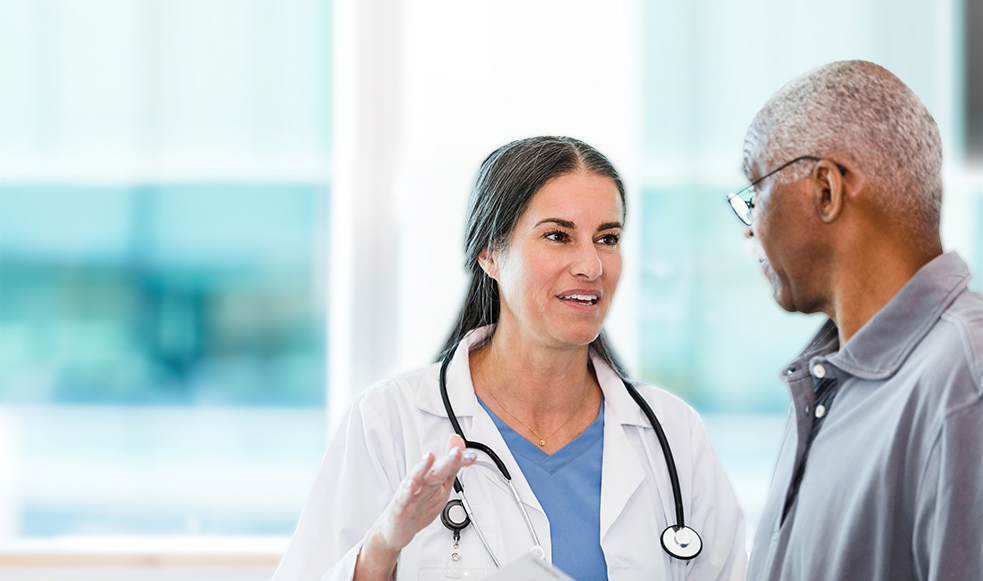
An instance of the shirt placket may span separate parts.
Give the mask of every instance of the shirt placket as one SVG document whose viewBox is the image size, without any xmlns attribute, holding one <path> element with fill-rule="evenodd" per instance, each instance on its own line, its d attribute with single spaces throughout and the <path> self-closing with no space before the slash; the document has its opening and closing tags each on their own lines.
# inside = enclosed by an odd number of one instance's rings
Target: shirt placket
<svg viewBox="0 0 983 581">
<path fill-rule="evenodd" d="M 837 391 L 838 382 L 835 376 L 830 374 L 823 363 L 813 363 L 810 376 L 812 383 L 811 393 L 804 393 L 806 401 L 802 405 L 802 418 L 798 421 L 800 438 L 805 437 L 804 444 L 800 445 L 800 451 L 793 473 L 785 499 L 781 520 L 783 525 L 795 503 L 804 473 L 810 449 L 833 404 Z"/>
</svg>

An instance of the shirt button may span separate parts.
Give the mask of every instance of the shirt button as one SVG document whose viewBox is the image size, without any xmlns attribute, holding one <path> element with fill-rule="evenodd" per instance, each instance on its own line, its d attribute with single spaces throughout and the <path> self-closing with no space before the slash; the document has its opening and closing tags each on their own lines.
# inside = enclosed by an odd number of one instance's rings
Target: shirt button
<svg viewBox="0 0 983 581">
<path fill-rule="evenodd" d="M 815 417 L 817 418 L 821 418 L 825 415 L 826 411 L 826 409 L 824 405 L 820 404 L 816 406 L 815 413 Z"/>
<path fill-rule="evenodd" d="M 813 368 L 813 372 L 814 376 L 821 379 L 825 377 L 826 373 L 824 366 L 820 364 L 816 364 Z"/>
</svg>

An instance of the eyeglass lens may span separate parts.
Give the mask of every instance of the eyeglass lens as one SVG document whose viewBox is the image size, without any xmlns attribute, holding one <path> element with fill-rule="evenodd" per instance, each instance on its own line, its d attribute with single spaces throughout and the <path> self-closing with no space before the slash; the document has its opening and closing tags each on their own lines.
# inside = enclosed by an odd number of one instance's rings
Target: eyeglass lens
<svg viewBox="0 0 983 581">
<path fill-rule="evenodd" d="M 751 209 L 746 201 L 738 194 L 731 194 L 729 197 L 729 202 L 733 210 L 745 225 L 750 226 L 751 224 Z"/>
</svg>

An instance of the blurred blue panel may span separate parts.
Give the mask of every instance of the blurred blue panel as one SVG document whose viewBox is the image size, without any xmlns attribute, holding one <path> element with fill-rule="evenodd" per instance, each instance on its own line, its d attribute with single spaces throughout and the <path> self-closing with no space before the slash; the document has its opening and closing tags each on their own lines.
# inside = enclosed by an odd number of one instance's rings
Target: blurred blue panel
<svg viewBox="0 0 983 581">
<path fill-rule="evenodd" d="M 0 238 L 0 402 L 162 404 L 323 405 L 325 341 L 321 287 L 325 265 L 314 260 L 328 191 L 322 184 L 155 184 L 130 187 L 0 186 L 3 234 Z"/>
<path fill-rule="evenodd" d="M 279 267 L 310 268 L 314 250 L 310 221 L 316 217 L 316 191 L 310 185 L 254 184 L 188 184 L 159 186 L 142 193 L 152 197 L 152 215 L 148 220 L 152 263 L 164 267 L 218 267 L 275 265 Z"/>
<path fill-rule="evenodd" d="M 5 185 L 0 188 L 0 258 L 50 262 L 118 263 L 126 260 L 132 247 L 131 212 L 131 197 L 128 188 L 60 185 Z"/>
</svg>

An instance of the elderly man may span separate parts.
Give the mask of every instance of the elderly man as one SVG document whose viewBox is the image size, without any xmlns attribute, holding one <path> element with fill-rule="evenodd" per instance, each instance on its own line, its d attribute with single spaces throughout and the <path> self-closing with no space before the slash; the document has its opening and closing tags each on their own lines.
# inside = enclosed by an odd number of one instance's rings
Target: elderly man
<svg viewBox="0 0 983 581">
<path fill-rule="evenodd" d="M 752 183 L 749 198 L 742 193 L 730 196 L 731 204 L 748 229 L 777 302 L 788 311 L 825 313 L 829 318 L 806 349 L 781 373 L 792 394 L 792 409 L 749 564 L 749 580 L 982 580 L 983 572 L 983 297 L 966 289 L 971 276 L 965 264 L 955 253 L 943 254 L 939 231 L 941 196 L 941 143 L 936 123 L 915 94 L 894 75 L 873 63 L 849 60 L 820 67 L 789 82 L 765 104 L 748 129 L 744 147 L 745 172 Z"/>
</svg>

